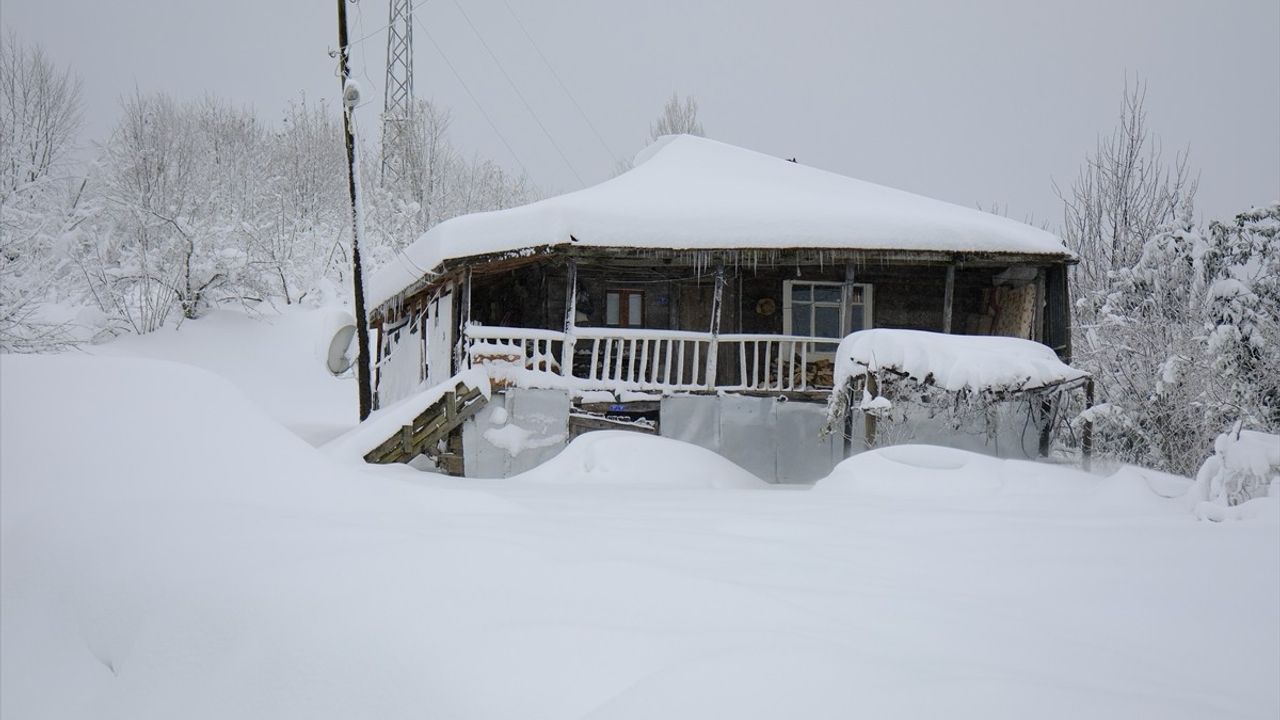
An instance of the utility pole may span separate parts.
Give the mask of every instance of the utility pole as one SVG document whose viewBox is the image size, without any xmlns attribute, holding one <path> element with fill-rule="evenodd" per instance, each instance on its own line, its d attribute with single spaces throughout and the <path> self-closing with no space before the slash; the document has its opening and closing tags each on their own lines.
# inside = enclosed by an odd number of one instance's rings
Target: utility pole
<svg viewBox="0 0 1280 720">
<path fill-rule="evenodd" d="M 337 0 L 338 20 L 338 47 L 344 116 L 344 132 L 349 174 L 349 191 L 351 207 L 352 237 L 352 250 L 354 309 L 357 338 L 357 378 L 359 398 L 359 419 L 364 422 L 372 411 L 372 395 L 369 350 L 369 337 L 360 252 L 360 243 L 363 232 L 358 183 L 358 173 L 353 112 L 359 100 L 358 86 L 350 79 L 348 38 L 346 14 L 346 0 Z"/>
</svg>

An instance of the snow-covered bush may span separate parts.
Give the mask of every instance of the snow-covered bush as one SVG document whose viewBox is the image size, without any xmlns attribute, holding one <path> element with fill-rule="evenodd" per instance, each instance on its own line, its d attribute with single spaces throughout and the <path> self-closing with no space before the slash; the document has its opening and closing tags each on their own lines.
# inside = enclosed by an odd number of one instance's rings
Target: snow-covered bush
<svg viewBox="0 0 1280 720">
<path fill-rule="evenodd" d="M 1272 432 L 1280 428 L 1280 274 L 1280 203 L 1241 213 L 1232 224 L 1214 223 L 1205 233 L 1197 229 L 1186 211 L 1146 242 L 1134 266 L 1109 272 L 1107 289 L 1081 299 L 1098 321 L 1085 329 L 1085 348 L 1076 362 L 1096 376 L 1102 406 L 1088 416 L 1096 423 L 1095 451 L 1127 462 L 1186 475 L 1195 472 L 1214 437 L 1237 421 Z"/>
<path fill-rule="evenodd" d="M 1188 497 L 1197 502 L 1195 513 L 1203 519 L 1220 520 L 1236 515 L 1223 509 L 1236 507 L 1257 499 L 1280 495 L 1280 435 L 1237 429 L 1220 435 L 1214 440 L 1213 453 L 1200 467 Z"/>
</svg>

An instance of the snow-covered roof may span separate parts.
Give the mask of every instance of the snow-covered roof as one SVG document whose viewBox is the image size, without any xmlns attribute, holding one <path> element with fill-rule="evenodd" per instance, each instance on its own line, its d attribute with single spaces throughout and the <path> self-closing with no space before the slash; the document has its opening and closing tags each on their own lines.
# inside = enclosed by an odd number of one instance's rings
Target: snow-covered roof
<svg viewBox="0 0 1280 720">
<path fill-rule="evenodd" d="M 920 383 L 931 383 L 949 391 L 1010 392 L 1032 390 L 1088 378 L 1089 373 L 1064 364 L 1052 349 L 1038 342 L 1014 337 L 955 335 L 915 330 L 881 328 L 855 332 L 842 340 L 836 352 L 835 387 L 841 388 L 851 376 L 884 370 L 905 375 Z"/>
<path fill-rule="evenodd" d="M 680 249 L 798 248 L 967 252 L 1001 252 L 1065 257 L 1071 255 L 1056 235 L 1007 218 L 820 170 L 705 138 L 683 135 L 664 137 L 640 153 L 632 170 L 595 186 L 514 208 L 453 218 L 428 231 L 370 280 L 368 298 L 375 307 L 409 286 L 445 260 L 571 242 L 581 246 Z"/>
</svg>

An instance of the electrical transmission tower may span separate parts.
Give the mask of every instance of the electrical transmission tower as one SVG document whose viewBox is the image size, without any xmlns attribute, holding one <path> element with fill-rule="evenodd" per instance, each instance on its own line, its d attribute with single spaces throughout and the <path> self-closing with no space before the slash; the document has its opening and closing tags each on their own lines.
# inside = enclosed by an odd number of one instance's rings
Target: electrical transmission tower
<svg viewBox="0 0 1280 720">
<path fill-rule="evenodd" d="M 413 6 L 411 0 L 389 0 L 389 18 L 382 137 L 381 180 L 384 187 L 407 182 L 413 184 L 412 171 L 414 138 L 413 107 Z"/>
</svg>

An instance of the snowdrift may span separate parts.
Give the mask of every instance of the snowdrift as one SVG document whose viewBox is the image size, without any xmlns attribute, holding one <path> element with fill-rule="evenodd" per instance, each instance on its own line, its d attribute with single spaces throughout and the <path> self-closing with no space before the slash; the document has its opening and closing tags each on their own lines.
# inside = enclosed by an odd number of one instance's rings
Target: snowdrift
<svg viewBox="0 0 1280 720">
<path fill-rule="evenodd" d="M 615 485 L 674 488 L 763 488 L 769 486 L 764 481 L 718 454 L 698 446 L 672 439 L 628 431 L 596 431 L 579 436 L 555 457 L 534 469 L 515 477 L 512 481 L 551 484 Z"/>
<path fill-rule="evenodd" d="M 1274 680 L 1280 673 L 1280 530 L 1262 522 L 1211 525 L 1142 497 L 1141 476 L 1116 484 L 1064 470 L 931 449 L 891 448 L 853 458 L 815 489 L 633 491 L 603 482 L 692 471 L 752 487 L 751 478 L 673 442 L 605 433 L 562 459 L 560 482 L 477 483 L 389 467 L 367 468 L 338 463 L 281 427 L 225 380 L 180 363 L 81 357 L 0 357 L 0 716 L 8 718 L 527 718 L 881 717 L 1024 718 L 1272 718 L 1280 711 Z M 561 482 L 575 477 L 600 486 L 592 490 Z"/>
<path fill-rule="evenodd" d="M 326 368 L 326 356 L 335 333 L 349 317 L 344 309 L 333 307 L 311 308 L 291 305 L 276 312 L 265 308 L 260 315 L 239 310 L 219 309 L 174 328 L 164 328 L 143 336 L 129 335 L 89 349 L 92 354 L 110 357 L 146 358 L 178 362 L 211 371 L 232 384 L 270 416 L 315 446 L 358 424 L 357 388 L 352 377 L 334 377 Z"/>
<path fill-rule="evenodd" d="M 1093 515 L 1162 515 L 1186 518 L 1185 503 L 1180 500 L 1189 483 L 1177 485 L 1165 475 L 1127 466 L 1107 477 L 1098 477 L 1072 468 L 1021 460 L 1001 459 L 964 450 L 928 445 L 898 445 L 862 452 L 840 463 L 829 476 L 817 482 L 814 490 L 817 494 L 929 504 L 949 503 L 972 506 L 995 506 L 1028 514 L 1087 513 Z"/>
</svg>

